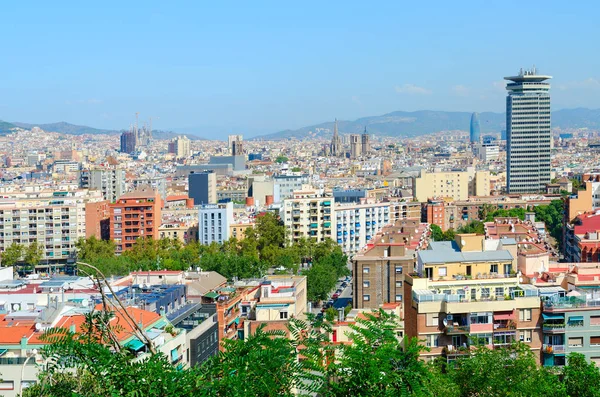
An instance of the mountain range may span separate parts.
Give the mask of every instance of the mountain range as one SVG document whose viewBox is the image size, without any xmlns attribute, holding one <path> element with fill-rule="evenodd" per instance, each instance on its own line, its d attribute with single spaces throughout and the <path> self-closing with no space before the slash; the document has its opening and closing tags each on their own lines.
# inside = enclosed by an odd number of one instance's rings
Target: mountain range
<svg viewBox="0 0 600 397">
<path fill-rule="evenodd" d="M 341 134 L 356 134 L 361 133 L 366 129 L 369 134 L 398 137 L 413 137 L 441 131 L 469 130 L 471 113 L 467 112 L 425 111 L 410 112 L 398 111 L 378 116 L 364 117 L 352 121 L 338 120 L 338 128 Z M 600 109 L 575 108 L 552 111 L 552 128 L 579 128 L 600 129 Z M 318 137 L 328 138 L 332 136 L 334 122 L 331 121 L 294 130 L 286 130 L 270 134 L 255 137 L 251 139 L 275 140 L 295 138 Z M 483 112 L 479 114 L 482 134 L 489 133 L 498 133 L 505 129 L 506 113 Z"/>
<path fill-rule="evenodd" d="M 443 131 L 469 130 L 471 112 L 424 111 L 410 112 L 398 111 L 378 116 L 373 116 L 360 118 L 353 121 L 343 120 L 338 120 L 338 127 L 341 134 L 355 134 L 361 133 L 366 129 L 369 134 L 384 136 L 401 137 L 410 137 Z M 600 131 L 600 109 L 575 108 L 552 111 L 552 126 L 563 129 L 572 128 L 587 128 Z M 46 131 L 75 135 L 90 134 L 117 134 L 121 131 L 100 129 L 63 122 L 44 124 L 36 124 L 16 122 L 6 122 L 0 120 L 0 135 L 6 135 L 14 128 L 30 129 L 37 126 Z M 264 135 L 255 136 L 249 139 L 276 140 L 295 138 L 300 140 L 309 137 L 331 138 L 334 122 L 330 121 L 293 130 L 286 130 Z M 498 133 L 505 128 L 505 113 L 484 112 L 479 114 L 482 134 L 489 133 Z M 158 139 L 171 139 L 182 134 L 169 131 L 162 131 L 158 130 L 153 132 L 154 137 Z M 203 138 L 190 134 L 185 134 L 192 140 L 199 140 Z"/>
<path fill-rule="evenodd" d="M 7 122 L 0 120 L 0 136 L 8 134 L 15 128 L 20 128 L 29 130 L 35 127 L 38 127 L 45 131 L 54 132 L 72 135 L 97 134 L 119 134 L 122 132 L 115 130 L 99 129 L 91 127 L 72 124 L 66 122 L 62 122 L 42 124 L 36 124 L 17 122 Z M 154 130 L 152 135 L 157 139 L 173 139 L 174 137 L 184 135 L 170 131 Z M 186 135 L 192 140 L 200 140 L 205 138 L 198 137 L 194 135 Z"/>
</svg>

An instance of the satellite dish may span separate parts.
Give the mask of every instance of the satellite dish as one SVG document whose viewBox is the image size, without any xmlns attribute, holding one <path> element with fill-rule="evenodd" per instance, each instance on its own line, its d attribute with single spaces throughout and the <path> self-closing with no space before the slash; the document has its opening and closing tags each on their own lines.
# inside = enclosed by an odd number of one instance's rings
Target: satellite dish
<svg viewBox="0 0 600 397">
<path fill-rule="evenodd" d="M 444 327 L 447 327 L 448 323 L 448 319 L 446 317 L 445 319 L 444 317 L 443 322 Z"/>
<path fill-rule="evenodd" d="M 523 283 L 523 278 L 521 277 L 519 277 L 519 283 Z"/>
<path fill-rule="evenodd" d="M 54 288 L 51 287 L 49 290 L 50 293 L 54 292 Z"/>
<path fill-rule="evenodd" d="M 466 245 L 466 241 L 465 240 L 461 240 L 461 245 L 465 246 Z"/>
<path fill-rule="evenodd" d="M 40 331 L 42 327 L 40 323 L 36 323 L 35 326 L 36 331 Z"/>
</svg>

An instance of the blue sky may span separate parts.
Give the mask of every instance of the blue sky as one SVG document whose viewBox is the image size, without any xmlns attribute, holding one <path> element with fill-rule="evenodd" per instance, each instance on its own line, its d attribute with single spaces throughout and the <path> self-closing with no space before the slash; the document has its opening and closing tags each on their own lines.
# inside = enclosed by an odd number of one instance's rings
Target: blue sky
<svg viewBox="0 0 600 397">
<path fill-rule="evenodd" d="M 503 76 L 515 74 L 519 68 L 535 64 L 541 72 L 553 75 L 553 108 L 581 107 L 600 108 L 600 54 L 598 47 L 600 5 L 592 1 L 412 2 L 281 2 L 175 2 L 155 1 L 53 2 L 6 2 L 0 11 L 0 120 L 42 123 L 60 121 L 114 129 L 126 128 L 140 111 L 140 120 L 152 117 L 155 128 L 174 129 L 205 136 L 241 133 L 250 136 L 337 119 L 352 119 L 399 110 L 504 111 Z"/>
</svg>

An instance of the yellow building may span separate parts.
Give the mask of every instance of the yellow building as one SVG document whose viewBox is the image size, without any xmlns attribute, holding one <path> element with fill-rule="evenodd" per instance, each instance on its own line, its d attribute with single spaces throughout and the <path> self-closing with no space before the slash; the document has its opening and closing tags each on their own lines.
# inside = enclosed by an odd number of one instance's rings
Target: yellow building
<svg viewBox="0 0 600 397">
<path fill-rule="evenodd" d="M 245 233 L 246 229 L 254 227 L 254 223 L 252 222 L 253 223 L 247 222 L 249 223 L 235 223 L 230 225 L 229 227 L 230 231 L 229 235 L 236 238 L 239 241 L 244 239 L 245 237 Z"/>
<path fill-rule="evenodd" d="M 476 171 L 472 168 L 468 168 L 467 171 L 447 171 L 429 173 L 422 169 L 420 176 L 415 178 L 413 182 L 413 194 L 416 201 L 425 202 L 430 198 L 437 198 L 448 197 L 457 200 L 465 200 L 470 196 L 488 196 L 490 193 L 490 178 L 489 171 Z"/>
</svg>

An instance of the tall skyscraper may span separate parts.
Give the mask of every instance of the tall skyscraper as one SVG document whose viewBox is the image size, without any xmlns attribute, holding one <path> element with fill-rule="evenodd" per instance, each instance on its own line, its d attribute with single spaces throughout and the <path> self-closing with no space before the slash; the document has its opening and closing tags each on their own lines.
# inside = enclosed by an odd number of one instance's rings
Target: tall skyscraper
<svg viewBox="0 0 600 397">
<path fill-rule="evenodd" d="M 361 136 L 361 152 L 362 156 L 363 156 L 367 155 L 370 151 L 370 139 L 365 126 L 364 132 Z"/>
<path fill-rule="evenodd" d="M 338 125 L 337 120 L 336 118 L 334 126 L 334 130 L 332 140 L 330 146 L 330 152 L 332 156 L 340 156 L 342 153 L 342 143 L 340 137 L 338 133 Z"/>
<path fill-rule="evenodd" d="M 120 152 L 125 153 L 131 154 L 135 152 L 137 148 L 137 137 L 134 131 L 125 131 L 121 134 L 120 141 Z"/>
<path fill-rule="evenodd" d="M 538 75 L 535 67 L 530 70 L 521 70 L 518 76 L 505 77 L 509 82 L 506 87 L 508 91 L 506 103 L 507 153 L 507 193 L 526 193 L 541 192 L 550 181 L 551 121 L 549 83 L 545 81 L 552 78 L 547 75 Z"/>
<path fill-rule="evenodd" d="M 475 112 L 476 113 L 473 113 L 471 117 L 470 128 L 470 141 L 473 145 L 480 142 L 480 127 L 479 114 Z"/>
</svg>

